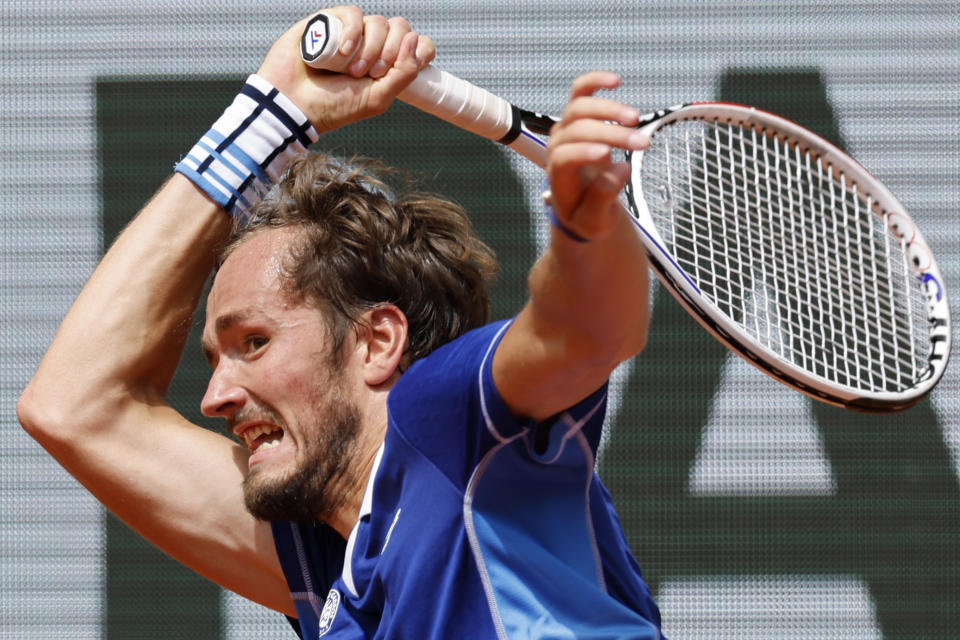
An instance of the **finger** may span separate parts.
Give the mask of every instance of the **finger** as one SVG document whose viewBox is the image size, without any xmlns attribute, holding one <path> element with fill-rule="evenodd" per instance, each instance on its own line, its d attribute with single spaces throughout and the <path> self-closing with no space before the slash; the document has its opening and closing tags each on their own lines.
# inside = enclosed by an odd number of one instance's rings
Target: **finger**
<svg viewBox="0 0 960 640">
<path fill-rule="evenodd" d="M 341 42 L 338 50 L 341 56 L 348 58 L 355 50 L 362 37 L 363 29 L 363 14 L 362 10 L 355 6 L 338 6 L 327 11 L 338 18 L 342 23 Z"/>
<path fill-rule="evenodd" d="M 548 168 L 553 191 L 557 200 L 558 209 L 568 210 L 577 206 L 584 197 L 584 193 L 598 177 L 603 175 L 614 167 L 629 167 L 629 163 L 613 162 L 612 147 L 598 142 L 579 142 L 564 145 L 553 150 Z M 626 177 L 620 173 L 624 170 L 620 168 L 616 172 L 617 180 L 609 186 L 614 193 L 618 193 L 626 183 Z"/>
<path fill-rule="evenodd" d="M 622 213 L 619 196 L 629 177 L 630 169 L 628 163 L 614 163 L 606 166 L 601 170 L 597 170 L 583 188 L 576 193 L 578 199 L 563 206 L 558 200 L 558 194 L 554 193 L 555 215 L 566 228 L 582 238 L 595 239 L 606 235 L 616 228 Z M 563 187 L 554 176 L 550 184 Z"/>
<path fill-rule="evenodd" d="M 382 77 L 386 72 L 395 62 L 399 54 L 401 45 L 405 37 L 411 30 L 410 26 L 406 19 L 399 17 L 395 17 L 388 20 L 388 31 L 386 39 L 377 59 L 371 66 L 368 73 L 371 77 L 376 78 Z"/>
<path fill-rule="evenodd" d="M 589 182 L 597 175 L 613 164 L 611 146 L 594 142 L 577 142 L 559 146 L 551 150 L 548 171 L 557 211 L 570 211 L 577 207 Z"/>
<path fill-rule="evenodd" d="M 414 54 L 420 69 L 423 69 L 432 62 L 436 54 L 435 45 L 433 41 L 430 37 L 421 35 L 418 39 Z"/>
<path fill-rule="evenodd" d="M 572 221 L 582 226 L 583 232 L 595 237 L 614 227 L 616 222 L 615 217 L 620 214 L 620 194 L 628 181 L 631 169 L 629 163 L 613 163 L 606 167 L 592 178 L 585 189 L 578 205 L 572 216 Z"/>
<path fill-rule="evenodd" d="M 612 150 L 611 146 L 604 143 L 589 141 L 571 142 L 553 147 L 551 151 L 549 165 L 551 169 L 577 168 L 582 165 L 609 161 Z"/>
<path fill-rule="evenodd" d="M 562 145 L 580 142 L 594 142 L 627 150 L 636 151 L 646 149 L 650 143 L 650 137 L 634 127 L 615 124 L 605 121 L 593 119 L 584 119 L 564 123 L 562 127 L 558 127 L 548 141 L 548 148 L 553 149 Z"/>
<path fill-rule="evenodd" d="M 395 75 L 411 76 L 415 76 L 420 69 L 421 64 L 417 57 L 417 48 L 422 36 L 412 31 L 403 36 L 396 60 L 388 71 L 388 74 L 396 70 Z"/>
<path fill-rule="evenodd" d="M 589 212 L 593 209 L 599 211 L 618 198 L 629 179 L 631 169 L 629 163 L 623 162 L 608 162 L 602 164 L 581 166 L 579 170 L 580 178 L 583 182 L 583 187 L 579 194 L 579 199 L 575 206 L 578 211 Z"/>
<path fill-rule="evenodd" d="M 571 121 L 586 118 L 616 122 L 629 126 L 635 126 L 639 121 L 641 114 L 639 110 L 633 107 L 614 100 L 595 97 L 579 97 L 572 100 L 565 108 L 562 117 L 563 121 Z"/>
<path fill-rule="evenodd" d="M 372 105 L 381 105 L 383 109 L 387 108 L 392 101 L 416 76 L 420 70 L 420 65 L 416 57 L 416 53 L 419 37 L 415 32 L 408 32 L 402 40 L 396 61 L 383 76 L 373 81 L 370 90 L 370 101 Z"/>
<path fill-rule="evenodd" d="M 377 15 L 364 16 L 364 23 L 362 39 L 359 52 L 348 68 L 349 74 L 355 77 L 366 75 L 369 69 L 379 57 L 387 38 L 389 27 L 385 17 Z"/>
<path fill-rule="evenodd" d="M 619 75 L 611 72 L 603 71 L 594 71 L 577 77 L 573 82 L 570 95 L 571 101 L 576 98 L 584 96 L 589 96 L 602 89 L 615 89 L 620 85 L 621 79 Z"/>
<path fill-rule="evenodd" d="M 607 166 L 592 179 L 582 201 L 584 205 L 589 206 L 591 199 L 598 199 L 607 204 L 612 200 L 618 198 L 620 193 L 626 185 L 630 177 L 631 167 L 628 162 L 616 162 Z"/>
</svg>

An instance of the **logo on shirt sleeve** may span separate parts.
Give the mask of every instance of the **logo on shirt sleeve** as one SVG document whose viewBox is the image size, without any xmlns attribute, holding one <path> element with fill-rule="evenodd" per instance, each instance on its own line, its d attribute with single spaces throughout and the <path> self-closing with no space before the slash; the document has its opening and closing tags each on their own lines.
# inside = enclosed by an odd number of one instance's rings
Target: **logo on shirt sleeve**
<svg viewBox="0 0 960 640">
<path fill-rule="evenodd" d="M 336 589 L 331 589 L 328 594 L 327 598 L 321 613 L 319 620 L 318 637 L 322 637 L 331 629 L 335 617 L 338 611 L 341 599 L 340 593 Z"/>
</svg>

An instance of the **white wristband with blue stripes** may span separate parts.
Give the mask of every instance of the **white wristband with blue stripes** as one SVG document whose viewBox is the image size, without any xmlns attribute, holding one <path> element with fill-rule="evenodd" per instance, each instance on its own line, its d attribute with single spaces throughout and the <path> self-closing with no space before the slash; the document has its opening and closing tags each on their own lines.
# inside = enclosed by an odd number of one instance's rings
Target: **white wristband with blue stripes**
<svg viewBox="0 0 960 640">
<path fill-rule="evenodd" d="M 233 102 L 177 165 L 175 171 L 186 176 L 241 223 L 247 222 L 250 210 L 281 177 L 295 159 L 305 153 L 308 145 L 318 140 L 318 134 L 307 118 L 295 104 L 263 78 L 255 74 L 250 76 Z"/>
</svg>

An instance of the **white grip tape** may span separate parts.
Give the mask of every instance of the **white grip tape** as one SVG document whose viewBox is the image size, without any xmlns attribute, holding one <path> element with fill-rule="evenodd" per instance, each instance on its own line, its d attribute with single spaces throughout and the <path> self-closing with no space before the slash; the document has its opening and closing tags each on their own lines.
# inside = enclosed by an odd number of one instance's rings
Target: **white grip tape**
<svg viewBox="0 0 960 640">
<path fill-rule="evenodd" d="M 414 81 L 398 96 L 402 101 L 476 135 L 499 141 L 510 132 L 512 120 L 512 107 L 508 102 L 477 86 L 430 65 L 422 71 Z"/>
<path fill-rule="evenodd" d="M 399 94 L 398 98 L 406 103 L 474 134 L 494 140 L 499 140 L 511 132 L 512 108 L 508 102 L 466 81 L 430 65 L 420 72 L 411 84 Z M 301 53 L 304 63 L 315 68 L 339 72 L 346 69 L 349 59 L 339 55 L 338 50 L 342 33 L 342 24 L 339 19 L 329 14 L 320 13 L 308 22 L 301 39 Z"/>
</svg>

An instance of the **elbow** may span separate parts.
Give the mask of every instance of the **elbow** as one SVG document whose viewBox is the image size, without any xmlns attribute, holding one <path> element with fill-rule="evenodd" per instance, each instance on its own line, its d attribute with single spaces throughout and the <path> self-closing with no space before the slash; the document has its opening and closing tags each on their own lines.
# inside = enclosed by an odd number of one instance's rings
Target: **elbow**
<svg viewBox="0 0 960 640">
<path fill-rule="evenodd" d="M 67 418 L 71 413 L 71 409 L 65 405 L 64 398 L 51 390 L 45 388 L 35 380 L 28 385 L 19 398 L 16 409 L 19 422 L 26 433 L 48 450 L 58 449 L 68 443 L 67 432 L 77 423 Z"/>
<path fill-rule="evenodd" d="M 595 370 L 610 372 L 622 363 L 641 353 L 646 346 L 647 336 L 647 328 L 645 324 L 639 327 L 632 327 L 620 333 L 608 332 L 601 337 L 597 336 L 584 340 L 574 340 L 566 344 L 567 362 L 580 362 L 580 366 Z"/>
<path fill-rule="evenodd" d="M 604 358 L 614 367 L 640 354 L 646 348 L 649 329 L 649 314 L 644 313 L 634 317 L 627 323 L 622 324 L 618 333 L 609 331 L 602 336 L 593 347 L 595 353 L 604 354 Z"/>
<path fill-rule="evenodd" d="M 56 420 L 53 416 L 53 405 L 43 400 L 43 394 L 38 391 L 36 382 L 32 381 L 24 390 L 18 400 L 16 408 L 18 421 L 24 430 L 33 438 L 43 445 L 48 439 L 50 434 L 58 432 L 52 425 Z"/>
<path fill-rule="evenodd" d="M 94 407 L 92 403 L 84 403 L 56 385 L 35 378 L 24 390 L 18 400 L 16 408 L 18 420 L 25 432 L 50 452 L 67 448 L 89 430 L 96 428 L 96 418 L 102 407 Z"/>
<path fill-rule="evenodd" d="M 623 362 L 632 358 L 640 354 L 646 346 L 647 333 L 645 329 L 641 331 L 635 331 L 612 344 L 610 344 L 607 358 L 611 366 L 615 367 Z"/>
</svg>

